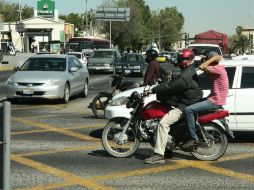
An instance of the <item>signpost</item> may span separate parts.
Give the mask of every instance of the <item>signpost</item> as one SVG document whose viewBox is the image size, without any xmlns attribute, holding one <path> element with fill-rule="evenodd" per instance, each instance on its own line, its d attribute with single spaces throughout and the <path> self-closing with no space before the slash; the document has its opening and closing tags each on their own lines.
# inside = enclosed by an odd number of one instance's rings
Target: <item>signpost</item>
<svg viewBox="0 0 254 190">
<path fill-rule="evenodd" d="M 111 47 L 111 22 L 114 21 L 130 21 L 130 8 L 127 7 L 123 8 L 116 7 L 114 8 L 98 7 L 96 11 L 96 20 L 103 21 L 109 21 L 110 23 L 110 49 Z"/>
</svg>

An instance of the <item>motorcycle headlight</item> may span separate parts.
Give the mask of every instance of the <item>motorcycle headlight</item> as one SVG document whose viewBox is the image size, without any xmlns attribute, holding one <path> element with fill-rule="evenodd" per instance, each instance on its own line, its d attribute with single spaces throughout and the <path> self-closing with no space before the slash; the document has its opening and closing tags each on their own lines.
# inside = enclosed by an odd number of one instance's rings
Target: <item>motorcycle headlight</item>
<svg viewBox="0 0 254 190">
<path fill-rule="evenodd" d="M 51 80 L 47 82 L 46 85 L 49 86 L 59 86 L 61 84 L 61 80 Z"/>
<path fill-rule="evenodd" d="M 123 96 L 125 97 L 120 97 L 113 100 L 108 104 L 111 106 L 121 106 L 126 105 L 127 101 L 127 97 Z"/>
</svg>

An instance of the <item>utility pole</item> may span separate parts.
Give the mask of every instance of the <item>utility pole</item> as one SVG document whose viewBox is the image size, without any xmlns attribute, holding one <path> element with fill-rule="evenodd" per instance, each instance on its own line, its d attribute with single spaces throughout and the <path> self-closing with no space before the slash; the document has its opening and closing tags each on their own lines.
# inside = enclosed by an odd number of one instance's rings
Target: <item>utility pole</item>
<svg viewBox="0 0 254 190">
<path fill-rule="evenodd" d="M 22 15 L 21 17 L 22 12 L 21 7 L 20 0 L 18 1 L 19 9 L 18 8 L 19 16 L 19 21 L 23 20 L 22 19 Z"/>
<path fill-rule="evenodd" d="M 86 1 L 86 14 L 85 12 L 86 16 L 86 34 L 87 36 L 88 28 L 88 21 L 87 8 L 87 0 Z"/>
</svg>

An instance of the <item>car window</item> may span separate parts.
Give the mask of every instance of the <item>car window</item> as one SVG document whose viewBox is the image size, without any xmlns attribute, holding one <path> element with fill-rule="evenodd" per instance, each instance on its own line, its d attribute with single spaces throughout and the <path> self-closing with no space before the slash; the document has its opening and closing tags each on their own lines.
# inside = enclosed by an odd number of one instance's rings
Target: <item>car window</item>
<svg viewBox="0 0 254 190">
<path fill-rule="evenodd" d="M 20 71 L 65 71 L 66 69 L 66 63 L 64 58 L 31 58 L 33 59 L 28 59 L 22 66 L 20 69 Z"/>
<path fill-rule="evenodd" d="M 205 90 L 210 90 L 211 88 L 211 84 L 209 79 L 205 73 L 204 72 L 200 74 L 199 77 L 199 81 L 202 89 Z M 236 69 L 236 67 L 227 67 L 224 69 L 226 69 L 228 77 L 229 83 L 229 88 L 232 88 L 233 83 Z"/>
<path fill-rule="evenodd" d="M 82 65 L 80 61 L 75 57 L 71 57 L 70 59 L 69 57 L 69 68 L 76 67 L 80 69 L 81 67 L 82 69 Z"/>
<path fill-rule="evenodd" d="M 254 67 L 243 67 L 242 72 L 241 87 L 242 88 L 254 88 Z"/>
</svg>

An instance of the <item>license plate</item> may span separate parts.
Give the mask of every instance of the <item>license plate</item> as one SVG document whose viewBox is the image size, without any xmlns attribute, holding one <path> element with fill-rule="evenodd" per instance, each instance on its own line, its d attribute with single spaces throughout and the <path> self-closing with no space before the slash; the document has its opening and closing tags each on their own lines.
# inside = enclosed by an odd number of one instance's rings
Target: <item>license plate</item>
<svg viewBox="0 0 254 190">
<path fill-rule="evenodd" d="M 32 95 L 34 93 L 33 89 L 29 88 L 25 89 L 23 89 L 23 94 L 26 95 Z"/>
<path fill-rule="evenodd" d="M 130 73 L 132 71 L 128 70 L 125 70 L 125 73 Z"/>
</svg>

